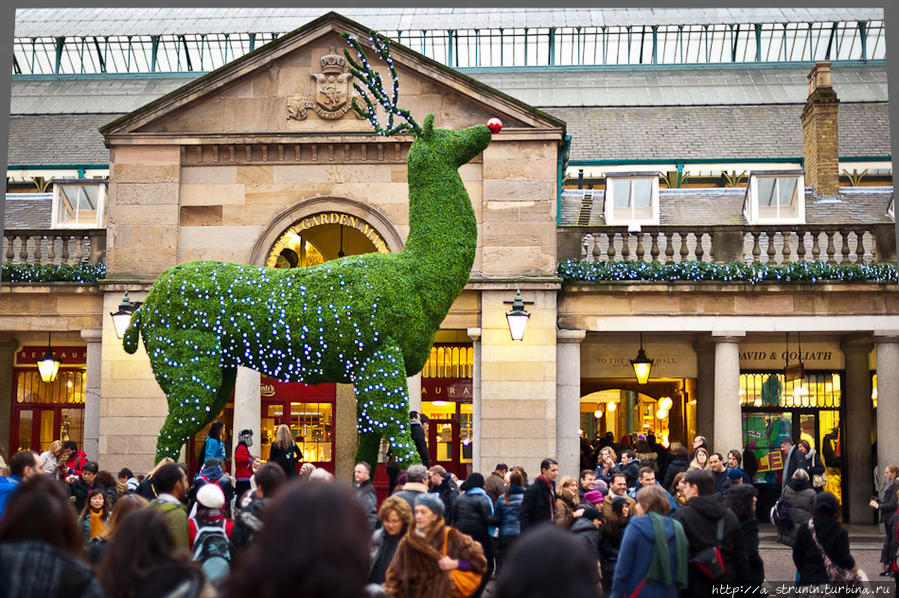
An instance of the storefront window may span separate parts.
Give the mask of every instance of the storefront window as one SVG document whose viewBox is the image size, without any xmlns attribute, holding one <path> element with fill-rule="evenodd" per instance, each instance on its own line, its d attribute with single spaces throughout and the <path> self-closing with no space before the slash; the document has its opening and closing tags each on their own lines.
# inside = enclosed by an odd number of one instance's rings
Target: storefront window
<svg viewBox="0 0 899 598">
<path fill-rule="evenodd" d="M 818 408 L 839 408 L 841 393 L 841 375 L 837 373 L 812 373 L 799 380 L 785 381 L 783 373 L 747 373 L 740 376 L 740 398 L 742 407 Z"/>
<path fill-rule="evenodd" d="M 16 384 L 13 411 L 11 453 L 21 450 L 44 451 L 53 440 L 67 441 L 72 440 L 81 446 L 83 442 L 83 416 L 85 373 L 83 368 L 61 369 L 55 381 L 48 383 L 42 381 L 36 368 L 16 368 L 15 373 Z"/>
</svg>

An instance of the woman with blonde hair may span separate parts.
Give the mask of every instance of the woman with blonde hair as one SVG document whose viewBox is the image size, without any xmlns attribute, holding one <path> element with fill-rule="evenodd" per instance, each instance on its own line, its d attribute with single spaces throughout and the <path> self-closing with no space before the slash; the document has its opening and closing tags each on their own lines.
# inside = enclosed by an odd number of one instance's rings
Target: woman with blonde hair
<svg viewBox="0 0 899 598">
<path fill-rule="evenodd" d="M 41 453 L 39 459 L 40 468 L 48 475 L 58 480 L 58 475 L 59 457 L 62 452 L 62 445 L 59 440 L 55 440 L 50 443 L 47 450 Z"/>
<path fill-rule="evenodd" d="M 701 470 L 705 471 L 709 469 L 709 455 L 708 450 L 700 446 L 695 451 L 693 459 L 690 463 L 687 471 L 697 470 Z"/>
<path fill-rule="evenodd" d="M 578 495 L 578 482 L 576 478 L 569 476 L 564 476 L 561 480 L 555 503 L 555 512 L 554 519 L 556 524 L 564 529 L 570 529 L 576 518 L 582 516 L 584 509 L 577 509 Z"/>
<path fill-rule="evenodd" d="M 372 537 L 372 555 L 371 568 L 368 581 L 370 583 L 382 584 L 386 579 L 386 573 L 400 540 L 407 532 L 413 520 L 412 511 L 407 501 L 399 497 L 391 496 L 384 500 L 378 512 L 378 520 L 381 524 L 380 528 L 375 531 Z"/>
<path fill-rule="evenodd" d="M 134 493 L 124 495 L 118 500 L 113 508 L 106 526 L 102 532 L 97 536 L 91 539 L 87 547 L 89 561 L 92 565 L 96 565 L 102 560 L 105 555 L 109 540 L 114 536 L 117 528 L 126 515 L 147 505 L 148 501 L 139 495 Z"/>
<path fill-rule="evenodd" d="M 278 464 L 284 471 L 288 479 L 296 479 L 298 476 L 296 465 L 303 458 L 297 447 L 289 427 L 285 424 L 280 424 L 276 430 L 275 434 L 275 438 L 271 446 L 270 461 Z"/>
</svg>

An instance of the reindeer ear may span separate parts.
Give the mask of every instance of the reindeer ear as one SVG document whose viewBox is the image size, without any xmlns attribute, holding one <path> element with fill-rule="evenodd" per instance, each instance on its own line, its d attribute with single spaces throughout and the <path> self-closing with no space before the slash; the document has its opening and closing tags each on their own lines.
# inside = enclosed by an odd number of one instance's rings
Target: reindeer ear
<svg viewBox="0 0 899 598">
<path fill-rule="evenodd" d="M 423 139 L 427 139 L 431 137 L 433 133 L 434 115 L 432 112 L 425 117 L 421 135 Z"/>
</svg>

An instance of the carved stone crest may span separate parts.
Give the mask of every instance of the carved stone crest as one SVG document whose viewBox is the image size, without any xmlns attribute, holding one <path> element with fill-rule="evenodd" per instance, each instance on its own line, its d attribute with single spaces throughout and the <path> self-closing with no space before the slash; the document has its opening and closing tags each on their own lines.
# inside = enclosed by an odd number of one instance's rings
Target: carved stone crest
<svg viewBox="0 0 899 598">
<path fill-rule="evenodd" d="M 354 94 L 351 86 L 352 74 L 346 72 L 346 59 L 331 48 L 330 53 L 323 56 L 320 61 L 321 72 L 310 75 L 315 81 L 315 90 L 313 96 L 306 96 L 296 95 L 287 103 L 287 119 L 305 120 L 310 108 L 321 118 L 331 120 L 342 118 L 347 112 L 352 111 L 352 98 Z M 356 114 L 357 118 L 363 118 Z"/>
</svg>

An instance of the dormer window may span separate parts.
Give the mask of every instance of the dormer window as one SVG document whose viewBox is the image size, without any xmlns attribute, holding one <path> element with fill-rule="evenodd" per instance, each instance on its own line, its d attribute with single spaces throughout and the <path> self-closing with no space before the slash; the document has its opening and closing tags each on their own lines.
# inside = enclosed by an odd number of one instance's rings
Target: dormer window
<svg viewBox="0 0 899 598">
<path fill-rule="evenodd" d="M 647 173 L 607 173 L 605 189 L 605 220 L 607 224 L 659 224 L 659 178 L 658 173 Z"/>
<path fill-rule="evenodd" d="M 105 210 L 106 184 L 104 180 L 90 179 L 64 179 L 55 181 L 53 187 L 52 228 L 105 228 Z"/>
<path fill-rule="evenodd" d="M 743 213 L 750 224 L 786 223 L 804 224 L 805 220 L 805 202 L 804 171 L 773 171 L 751 172 L 744 200 Z"/>
</svg>

